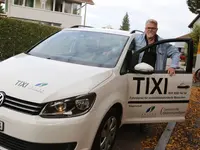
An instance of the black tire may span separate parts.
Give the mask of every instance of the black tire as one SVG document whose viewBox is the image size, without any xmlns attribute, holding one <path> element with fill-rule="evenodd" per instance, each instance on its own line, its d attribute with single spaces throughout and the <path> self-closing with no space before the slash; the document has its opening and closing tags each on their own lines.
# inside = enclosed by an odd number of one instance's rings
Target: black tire
<svg viewBox="0 0 200 150">
<path fill-rule="evenodd" d="M 200 75 L 199 77 L 200 71 L 200 69 L 198 69 L 195 73 L 195 78 L 200 81 Z"/>
<path fill-rule="evenodd" d="M 103 129 L 106 129 L 103 127 L 106 127 L 107 121 L 111 118 L 116 119 L 116 129 L 113 142 L 110 144 L 110 148 L 105 150 L 112 150 L 113 146 L 115 142 L 116 137 L 119 127 L 120 121 L 120 117 L 117 113 L 116 109 L 112 108 L 105 116 L 102 121 L 100 125 L 94 140 L 91 150 L 102 150 L 100 146 L 101 142 L 102 137 L 101 139 L 101 137 Z"/>
</svg>

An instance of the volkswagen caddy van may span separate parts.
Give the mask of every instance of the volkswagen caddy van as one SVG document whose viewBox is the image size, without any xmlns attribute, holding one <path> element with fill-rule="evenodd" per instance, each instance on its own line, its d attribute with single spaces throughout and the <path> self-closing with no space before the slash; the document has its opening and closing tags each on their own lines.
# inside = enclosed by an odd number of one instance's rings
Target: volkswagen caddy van
<svg viewBox="0 0 200 150">
<path fill-rule="evenodd" d="M 60 31 L 41 41 L 25 52 L 19 54 L 0 62 L 0 150 L 111 150 L 113 146 L 118 129 L 125 124 L 139 124 L 169 122 L 173 121 L 180 122 L 184 121 L 188 105 L 192 83 L 192 55 L 193 45 L 191 39 L 167 39 L 159 41 L 154 44 L 144 47 L 137 51 L 134 51 L 135 45 L 135 37 L 138 33 L 108 29 L 101 29 L 86 27 L 79 27 L 75 28 L 67 28 Z M 168 44 L 173 47 L 178 42 L 185 43 L 187 57 L 186 62 L 180 62 L 180 66 L 176 70 L 176 75 L 170 76 L 167 72 L 167 68 L 170 63 L 170 56 L 166 65 L 166 70 L 160 71 L 156 71 L 151 65 L 144 63 L 138 63 L 137 59 L 141 53 L 153 46 L 158 46 L 162 44 Z"/>
</svg>

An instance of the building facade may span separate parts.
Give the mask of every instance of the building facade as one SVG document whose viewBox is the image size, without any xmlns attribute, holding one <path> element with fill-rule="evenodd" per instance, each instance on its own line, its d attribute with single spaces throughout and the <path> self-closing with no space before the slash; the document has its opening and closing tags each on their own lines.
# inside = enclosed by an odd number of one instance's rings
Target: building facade
<svg viewBox="0 0 200 150">
<path fill-rule="evenodd" d="M 200 8 L 197 12 L 199 13 L 197 15 L 188 26 L 190 29 L 193 29 L 194 25 L 200 25 Z"/>
<path fill-rule="evenodd" d="M 5 12 L 7 16 L 8 17 L 20 19 L 45 24 L 61 27 L 63 28 L 68 27 L 79 24 L 82 22 L 81 9 L 85 7 L 86 6 L 83 6 L 88 4 L 92 5 L 94 4 L 92 0 L 5 0 Z"/>
</svg>

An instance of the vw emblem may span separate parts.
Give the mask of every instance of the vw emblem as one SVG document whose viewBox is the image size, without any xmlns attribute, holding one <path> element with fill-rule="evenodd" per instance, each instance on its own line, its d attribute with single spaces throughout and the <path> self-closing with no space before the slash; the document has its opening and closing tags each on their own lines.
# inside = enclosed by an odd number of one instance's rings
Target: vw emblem
<svg viewBox="0 0 200 150">
<path fill-rule="evenodd" d="M 0 107 L 3 103 L 5 98 L 5 94 L 2 92 L 0 92 Z"/>
</svg>

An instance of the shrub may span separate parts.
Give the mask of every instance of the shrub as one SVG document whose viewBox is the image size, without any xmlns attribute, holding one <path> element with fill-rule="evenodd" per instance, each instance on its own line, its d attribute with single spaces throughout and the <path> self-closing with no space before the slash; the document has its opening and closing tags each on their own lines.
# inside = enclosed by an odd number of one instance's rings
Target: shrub
<svg viewBox="0 0 200 150">
<path fill-rule="evenodd" d="M 194 53 L 197 54 L 197 51 L 200 37 L 200 25 L 196 24 L 198 25 L 195 25 L 191 33 L 190 34 L 190 35 L 194 42 Z"/>
<path fill-rule="evenodd" d="M 23 52 L 27 50 L 37 43 L 41 40 L 47 37 L 52 34 L 56 33 L 56 32 L 62 30 L 59 28 L 53 27 L 45 25 L 40 25 L 42 24 L 28 22 L 15 19 L 7 18 L 0 17 L 0 59 L 3 60 L 8 58 L 12 56 Z"/>
<path fill-rule="evenodd" d="M 198 25 L 195 25 L 191 33 L 190 34 L 191 38 L 193 39 L 194 45 L 194 53 L 193 66 L 197 65 L 196 64 L 196 58 L 198 47 L 198 46 L 200 39 L 200 25 L 196 24 Z"/>
</svg>

